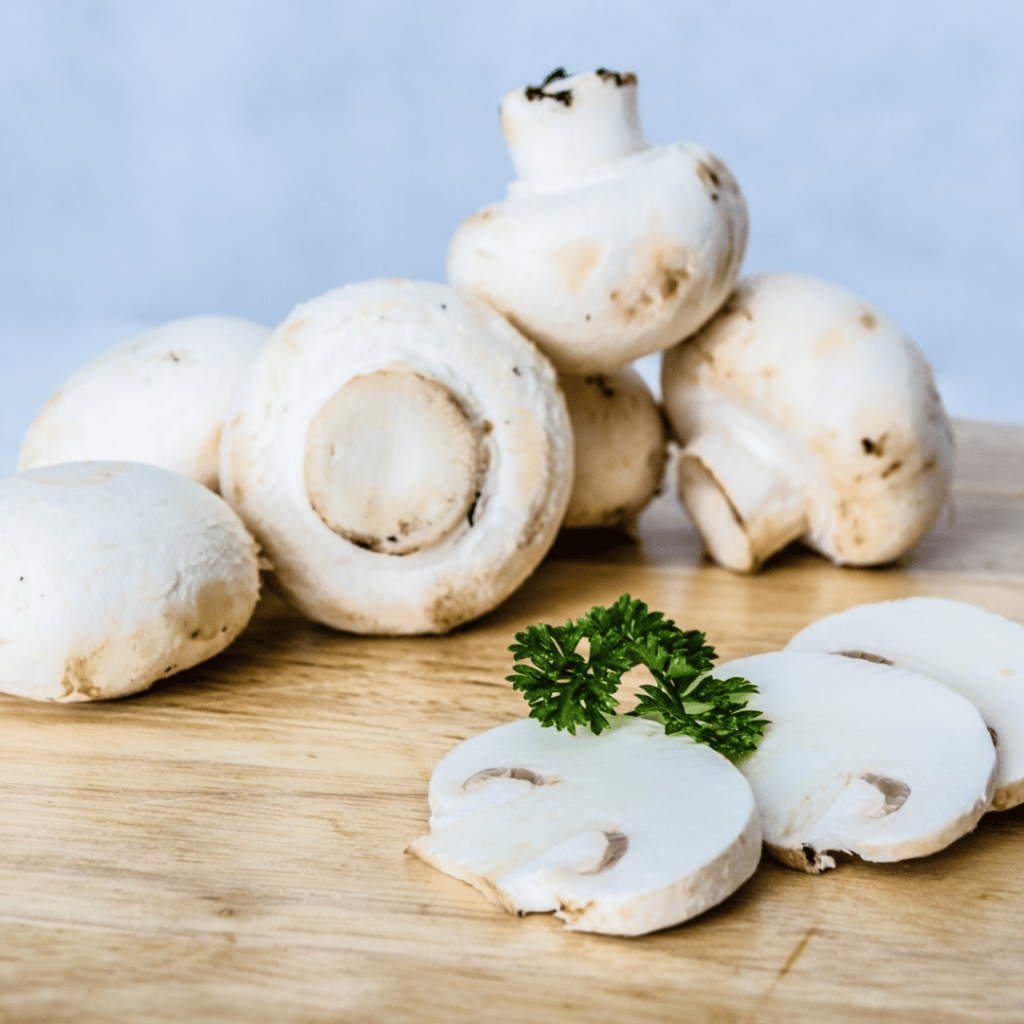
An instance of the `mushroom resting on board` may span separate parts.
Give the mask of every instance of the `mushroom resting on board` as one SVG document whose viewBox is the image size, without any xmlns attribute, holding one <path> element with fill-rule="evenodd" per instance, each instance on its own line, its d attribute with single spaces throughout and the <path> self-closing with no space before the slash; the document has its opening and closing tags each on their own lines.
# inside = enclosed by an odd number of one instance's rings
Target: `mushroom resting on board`
<svg viewBox="0 0 1024 1024">
<path fill-rule="evenodd" d="M 799 540 L 838 564 L 873 565 L 893 560 L 917 542 L 934 523 L 948 500 L 953 460 L 952 433 L 925 357 L 892 320 L 842 288 L 802 274 L 774 273 L 745 278 L 720 311 L 700 332 L 667 351 L 662 364 L 662 396 L 668 418 L 682 447 L 678 464 L 679 494 L 713 560 L 735 571 L 752 571 L 790 542 Z"/>
<path fill-rule="evenodd" d="M 225 414 L 234 387 L 271 332 L 267 327 L 236 317 L 194 316 L 173 321 L 117 346 L 76 371 L 47 401 L 32 423 L 22 445 L 18 467 L 23 470 L 65 462 L 100 459 L 146 462 L 190 477 L 218 492 L 219 443 Z"/>
<path fill-rule="evenodd" d="M 668 455 L 666 428 L 658 403 L 640 374 L 632 367 L 614 373 L 585 375 L 561 375 L 559 381 L 566 399 L 574 436 L 575 452 L 574 484 L 564 522 L 565 527 L 601 527 L 631 524 L 657 492 L 661 484 Z"/>
<path fill-rule="evenodd" d="M 867 861 L 886 862 L 924 856 L 941 849 L 971 830 L 989 806 L 994 788 L 996 761 L 992 740 L 979 713 L 967 699 L 931 679 L 901 669 L 831 654 L 784 651 L 751 656 L 719 665 L 710 673 L 715 678 L 743 677 L 758 687 L 757 707 L 771 722 L 755 753 L 739 766 L 752 787 L 761 817 L 766 847 L 785 864 L 814 874 L 836 865 L 830 852 L 852 852 Z"/>
<path fill-rule="evenodd" d="M 192 479 L 152 466 L 125 462 L 83 462 L 39 468 L 0 480 L 0 568 L 5 584 L 0 590 L 0 692 L 43 700 L 72 702 L 119 697 L 146 689 L 156 682 L 213 656 L 229 645 L 248 623 L 259 597 L 259 573 L 255 543 L 237 516 L 222 499 Z"/>
<path fill-rule="evenodd" d="M 566 508 L 572 483 L 573 447 L 570 421 L 553 369 L 541 353 L 483 301 L 444 285 L 393 279 L 348 285 L 298 306 L 276 330 L 235 393 L 222 438 L 222 490 L 263 546 L 284 596 L 312 620 L 352 632 L 372 634 L 443 633 L 494 608 L 531 573 L 553 542 Z"/>
<path fill-rule="evenodd" d="M 458 745 L 435 767 L 429 787 L 430 833 L 412 843 L 408 850 L 437 869 L 474 886 L 492 901 L 515 913 L 553 912 L 572 930 L 634 936 L 678 924 L 722 901 L 752 875 L 760 859 L 761 830 L 750 787 L 729 760 L 686 736 L 667 736 L 660 722 L 622 717 L 598 736 L 585 730 L 574 736 L 524 719 L 478 734 Z"/>
<path fill-rule="evenodd" d="M 1024 625 L 971 604 L 940 598 L 920 596 L 856 606 L 815 621 L 792 638 L 786 649 L 798 651 L 822 651 L 889 664 L 927 676 L 960 693 L 977 707 L 995 742 L 998 767 L 992 810 L 1004 810 L 1024 803 Z"/>
<path fill-rule="evenodd" d="M 501 124 L 519 178 L 509 186 L 507 198 L 477 211 L 458 228 L 449 245 L 448 276 L 453 284 L 469 288 L 493 305 L 544 351 L 562 373 L 612 372 L 695 331 L 723 302 L 737 280 L 748 237 L 747 209 L 737 184 L 725 165 L 704 147 L 689 141 L 654 147 L 644 140 L 637 107 L 636 76 L 603 70 L 571 77 L 553 76 L 541 86 L 511 90 L 501 102 Z"/>
</svg>

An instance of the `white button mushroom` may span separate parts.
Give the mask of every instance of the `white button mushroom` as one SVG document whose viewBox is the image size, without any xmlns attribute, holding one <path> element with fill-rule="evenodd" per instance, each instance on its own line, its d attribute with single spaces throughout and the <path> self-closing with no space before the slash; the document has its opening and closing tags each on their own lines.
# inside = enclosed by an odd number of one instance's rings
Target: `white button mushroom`
<svg viewBox="0 0 1024 1024">
<path fill-rule="evenodd" d="M 684 140 L 668 146 L 649 146 L 644 140 L 637 109 L 635 76 L 602 70 L 569 78 L 552 76 L 542 86 L 510 91 L 501 104 L 502 126 L 518 176 L 504 200 L 481 209 L 462 224 L 449 244 L 448 273 L 451 283 L 475 290 L 542 348 L 560 371 L 577 374 L 611 372 L 646 354 L 666 348 L 697 329 L 725 299 L 735 283 L 746 248 L 748 225 L 746 206 L 736 182 L 722 162 L 702 146 Z"/>
<path fill-rule="evenodd" d="M 921 353 L 891 320 L 842 288 L 801 274 L 757 275 L 743 280 L 723 308 L 698 334 L 665 353 L 662 378 L 663 403 L 682 446 L 678 472 L 679 493 L 712 558 L 729 569 L 750 572 L 790 542 L 800 540 L 838 564 L 867 565 L 889 562 L 910 548 L 935 522 L 948 498 L 952 467 L 952 435 L 928 365 Z"/>
<path fill-rule="evenodd" d="M 468 883 L 512 913 L 553 912 L 573 930 L 633 936 L 678 924 L 722 901 L 752 875 L 760 858 L 761 830 L 750 788 L 729 760 L 687 737 L 666 735 L 661 725 L 650 720 L 621 718 L 599 736 L 583 731 L 572 737 L 526 718 L 474 736 L 451 751 L 435 768 L 429 787 L 430 833 L 411 844 L 409 851 L 443 872 Z"/>
<path fill-rule="evenodd" d="M 0 479 L 0 692 L 43 700 L 74 702 L 118 697 L 144 690 L 157 681 L 209 658 L 229 645 L 247 624 L 258 600 L 259 576 L 255 543 L 226 502 L 193 480 L 153 466 L 125 462 L 64 463 Z"/>
<path fill-rule="evenodd" d="M 444 632 L 495 607 L 532 572 L 554 540 L 570 495 L 573 452 L 571 426 L 553 369 L 540 352 L 483 302 L 442 284 L 383 280 L 345 286 L 297 307 L 274 334 L 237 391 L 222 440 L 222 490 L 265 549 L 285 596 L 308 617 L 333 627 L 359 633 L 400 634 Z"/>
<path fill-rule="evenodd" d="M 767 848 L 787 865 L 812 873 L 836 866 L 829 851 L 845 851 L 879 863 L 933 854 L 972 829 L 989 805 L 994 788 L 995 752 L 983 719 L 968 700 L 931 679 L 904 670 L 835 655 L 785 651 L 739 659 L 716 667 L 710 675 L 722 679 L 742 675 L 758 688 L 757 706 L 771 722 L 757 750 L 739 766 L 754 791 Z"/>
<path fill-rule="evenodd" d="M 611 526 L 630 523 L 649 502 L 661 485 L 668 453 L 665 425 L 659 406 L 640 374 L 631 367 L 611 374 L 562 375 L 559 380 L 566 399 L 575 441 L 575 464 L 573 489 L 563 525 L 567 527 Z"/>
<path fill-rule="evenodd" d="M 237 317 L 196 316 L 176 320 L 119 345 L 75 372 L 49 399 L 36 416 L 22 444 L 18 467 L 23 470 L 65 462 L 102 459 L 145 462 L 177 472 L 218 491 L 219 440 L 226 410 L 234 386 L 271 332 L 265 327 Z"/>
<path fill-rule="evenodd" d="M 978 708 L 995 741 L 998 766 L 992 809 L 1005 810 L 1024 802 L 1024 626 L 977 606 L 941 598 L 915 597 L 857 606 L 816 621 L 793 637 L 786 649 L 801 651 L 823 651 L 890 664 L 930 677 L 960 693 Z"/>
</svg>

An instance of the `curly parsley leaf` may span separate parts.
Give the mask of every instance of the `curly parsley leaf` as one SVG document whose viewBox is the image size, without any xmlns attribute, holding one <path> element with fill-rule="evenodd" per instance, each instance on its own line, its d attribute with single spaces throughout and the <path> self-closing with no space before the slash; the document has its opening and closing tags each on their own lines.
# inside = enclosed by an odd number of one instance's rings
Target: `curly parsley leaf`
<svg viewBox="0 0 1024 1024">
<path fill-rule="evenodd" d="M 758 692 L 754 685 L 739 677 L 721 681 L 708 676 L 717 655 L 699 630 L 683 631 L 661 613 L 624 593 L 611 607 L 594 606 L 585 616 L 557 627 L 541 623 L 515 635 L 515 643 L 509 648 L 515 658 L 514 674 L 507 677 L 514 689 L 522 692 L 530 705 L 530 716 L 547 725 L 573 733 L 582 725 L 597 735 L 609 726 L 616 713 L 615 694 L 624 672 L 641 663 L 647 667 L 655 683 L 642 685 L 639 703 L 631 714 L 661 720 L 668 734 L 685 734 L 737 761 L 753 753 L 769 722 L 756 710 L 748 708 L 746 695 Z M 587 658 L 576 651 L 584 637 L 589 643 Z"/>
</svg>

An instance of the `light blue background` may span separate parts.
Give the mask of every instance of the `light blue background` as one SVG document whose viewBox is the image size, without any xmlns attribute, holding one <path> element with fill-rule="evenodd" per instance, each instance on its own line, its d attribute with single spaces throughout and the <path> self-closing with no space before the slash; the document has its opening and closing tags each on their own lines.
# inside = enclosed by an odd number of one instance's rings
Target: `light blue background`
<svg viewBox="0 0 1024 1024">
<path fill-rule="evenodd" d="M 342 283 L 385 275 L 443 280 L 447 239 L 466 214 L 503 194 L 512 172 L 497 121 L 497 103 L 507 89 L 537 81 L 558 64 L 578 72 L 602 65 L 638 72 L 643 123 L 652 142 L 694 138 L 720 154 L 740 181 L 751 209 L 752 231 L 745 271 L 800 270 L 841 283 L 894 316 L 926 351 L 951 414 L 1024 422 L 1024 61 L 1024 4 L 1016 0 L 807 2 L 800 0 L 581 2 L 328 2 L 324 0 L 0 0 L 0 471 L 12 470 L 21 436 L 38 405 L 74 367 L 152 323 L 195 313 L 237 313 L 273 326 L 298 302 Z"/>
</svg>

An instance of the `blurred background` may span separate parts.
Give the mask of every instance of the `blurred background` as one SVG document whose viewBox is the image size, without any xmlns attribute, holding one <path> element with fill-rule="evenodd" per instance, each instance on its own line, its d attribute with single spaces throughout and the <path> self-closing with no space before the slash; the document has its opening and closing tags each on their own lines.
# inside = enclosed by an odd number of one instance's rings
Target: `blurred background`
<svg viewBox="0 0 1024 1024">
<path fill-rule="evenodd" d="M 605 66 L 638 73 L 643 124 L 652 143 L 691 138 L 713 149 L 732 169 L 749 200 L 752 228 L 745 272 L 796 269 L 840 283 L 895 317 L 929 356 L 951 415 L 1024 423 L 1024 61 L 1024 5 L 1015 0 L 876 0 L 823 4 L 816 0 L 557 0 L 461 0 L 348 2 L 317 0 L 0 0 L 0 472 L 13 471 L 21 438 L 38 406 L 75 367 L 150 326 L 197 312 L 240 315 L 273 326 L 297 303 L 346 282 L 387 275 L 443 280 L 447 240 L 464 216 L 503 195 L 513 172 L 499 129 L 496 106 L 507 89 L 538 82 L 557 65 L 574 72 Z"/>
</svg>

